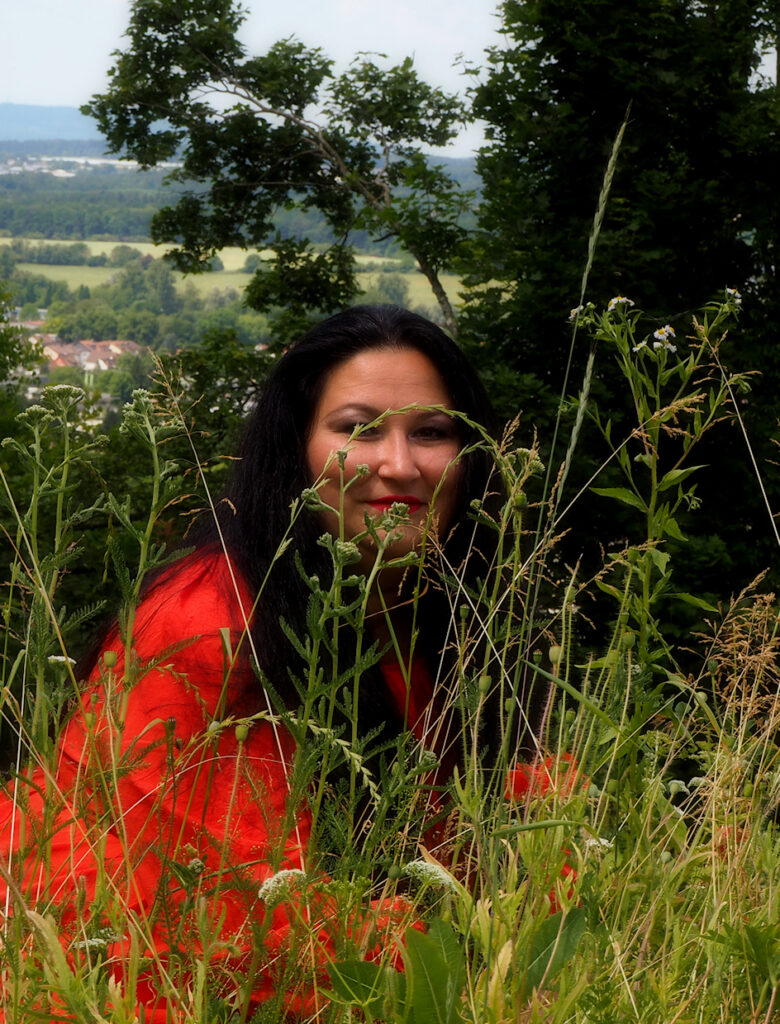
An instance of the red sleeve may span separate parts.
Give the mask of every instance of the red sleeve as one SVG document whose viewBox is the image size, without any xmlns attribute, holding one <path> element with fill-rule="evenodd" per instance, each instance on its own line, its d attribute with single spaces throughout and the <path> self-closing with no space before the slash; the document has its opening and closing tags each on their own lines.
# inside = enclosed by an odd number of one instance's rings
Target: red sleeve
<svg viewBox="0 0 780 1024">
<path fill-rule="evenodd" d="M 266 946 L 269 965 L 284 945 L 290 923 L 282 909 L 267 913 L 257 891 L 265 880 L 281 870 L 303 870 L 310 825 L 308 811 L 290 807 L 287 773 L 294 754 L 291 736 L 268 720 L 255 721 L 240 744 L 231 716 L 264 709 L 264 698 L 250 664 L 241 624 L 251 608 L 247 592 L 233 581 L 221 557 L 189 558 L 145 598 L 136 612 L 128 667 L 118 634 L 110 633 L 82 701 L 63 733 L 54 772 L 38 766 L 25 783 L 12 784 L 0 796 L 0 847 L 26 907 L 59 908 L 64 941 L 89 934 L 87 923 L 129 921 L 127 933 L 114 936 L 115 975 L 122 976 L 125 950 L 132 945 L 149 955 L 146 1020 L 167 1019 L 154 982 L 155 971 L 173 972 L 177 948 L 199 949 L 206 934 L 214 946 L 207 959 L 215 971 L 239 973 L 251 947 Z M 254 1003 L 273 993 L 273 968 L 255 963 Z M 193 934 L 194 904 L 203 895 L 202 911 L 210 917 Z M 227 657 L 220 628 L 228 626 L 233 659 Z M 96 894 L 114 893 L 114 905 L 94 904 Z M 0 876 L 0 899 L 7 895 Z"/>
</svg>

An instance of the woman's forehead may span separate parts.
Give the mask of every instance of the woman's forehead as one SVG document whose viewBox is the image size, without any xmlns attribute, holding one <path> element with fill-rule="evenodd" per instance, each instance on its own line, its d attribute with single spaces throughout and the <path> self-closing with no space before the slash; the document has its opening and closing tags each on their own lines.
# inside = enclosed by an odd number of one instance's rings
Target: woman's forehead
<svg viewBox="0 0 780 1024">
<path fill-rule="evenodd" d="M 432 361 L 420 351 L 408 347 L 369 349 L 358 353 L 334 367 L 326 379 L 320 397 L 317 411 L 320 416 L 331 409 L 350 404 L 361 405 L 381 412 L 389 408 L 399 408 L 410 404 L 451 406 L 451 398 L 447 386 Z"/>
</svg>

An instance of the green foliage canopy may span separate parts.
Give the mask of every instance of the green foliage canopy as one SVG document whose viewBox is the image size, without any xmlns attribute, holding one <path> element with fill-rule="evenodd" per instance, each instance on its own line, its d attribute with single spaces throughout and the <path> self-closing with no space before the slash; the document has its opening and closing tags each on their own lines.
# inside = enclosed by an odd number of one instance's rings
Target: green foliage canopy
<svg viewBox="0 0 780 1024">
<path fill-rule="evenodd" d="M 757 75 L 762 50 L 777 37 L 778 4 L 727 0 L 642 0 L 628 5 L 605 0 L 507 0 L 501 6 L 503 43 L 489 50 L 485 75 L 473 88 L 473 113 L 487 122 L 487 142 L 477 160 L 483 187 L 479 224 L 462 266 L 469 291 L 459 330 L 508 414 L 522 407 L 546 443 L 551 438 L 571 342 L 570 309 L 578 305 L 594 215 L 613 140 L 629 114 L 584 300 L 603 305 L 622 292 L 647 311 L 654 326 L 684 325 L 687 313 L 732 286 L 745 296 L 738 347 L 727 340 L 720 354 L 730 371 L 761 370 L 741 408 L 761 466 L 771 485 L 772 434 L 780 417 L 780 361 L 775 337 L 780 295 L 777 271 L 780 236 L 780 106 L 776 85 Z M 702 507 L 689 527 L 706 550 L 727 550 L 734 574 L 706 581 L 713 589 L 739 587 L 776 558 L 765 510 L 738 430 L 709 439 L 705 460 L 720 467 L 701 488 Z M 610 407 L 617 425 L 626 411 L 624 395 L 610 361 L 597 351 L 592 391 L 602 408 Z M 596 433 L 585 430 L 569 485 L 572 494 L 589 479 L 606 454 Z M 621 524 L 604 522 L 580 503 L 579 534 L 620 537 Z M 570 391 L 581 381 L 589 347 L 582 340 L 574 347 Z"/>
<path fill-rule="evenodd" d="M 409 59 L 386 71 L 364 56 L 338 76 L 324 54 L 290 38 L 275 44 L 263 56 L 249 56 L 236 36 L 245 14 L 233 0 L 137 0 L 132 6 L 128 49 L 117 54 L 108 89 L 82 109 L 95 117 L 113 152 L 136 158 L 145 168 L 176 158 L 182 165 L 169 176 L 181 189 L 177 203 L 158 212 L 152 219 L 152 239 L 177 244 L 170 257 L 180 271 L 202 270 L 221 247 L 274 248 L 278 258 L 258 268 L 247 298 L 257 309 L 286 308 L 277 330 L 288 335 L 300 330 L 306 309 L 324 313 L 348 304 L 358 291 L 349 234 L 356 229 L 396 240 L 413 255 L 430 283 L 449 329 L 455 330 L 455 316 L 438 274 L 452 260 L 465 234 L 458 221 L 470 201 L 444 169 L 429 166 L 420 147 L 446 145 L 466 116 L 460 100 L 422 82 Z M 325 217 L 335 242 L 327 252 L 316 252 L 306 239 L 284 240 L 275 231 L 275 211 L 297 205 L 318 210 Z M 295 295 L 296 316 L 289 307 L 290 295 Z"/>
</svg>

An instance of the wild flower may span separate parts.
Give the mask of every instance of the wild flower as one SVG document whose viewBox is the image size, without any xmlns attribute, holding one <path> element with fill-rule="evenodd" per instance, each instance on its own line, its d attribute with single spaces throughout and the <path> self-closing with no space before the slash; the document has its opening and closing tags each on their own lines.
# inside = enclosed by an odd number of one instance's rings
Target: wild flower
<svg viewBox="0 0 780 1024">
<path fill-rule="evenodd" d="M 613 848 L 613 841 L 600 837 L 590 837 L 584 840 L 584 846 L 586 850 L 591 849 L 600 851 L 603 850 L 609 850 Z"/>
<path fill-rule="evenodd" d="M 620 306 L 630 307 L 635 304 L 631 299 L 621 295 L 618 295 L 609 300 L 608 307 L 608 312 L 613 311 Z"/>
<path fill-rule="evenodd" d="M 258 892 L 258 898 L 269 904 L 277 903 L 284 899 L 295 885 L 298 878 L 305 878 L 305 873 L 299 869 L 283 869 L 266 879 L 261 886 Z"/>
<path fill-rule="evenodd" d="M 677 350 L 675 345 L 669 340 L 676 336 L 674 329 L 668 324 L 654 331 L 653 337 L 657 340 L 653 344 L 654 349 L 658 349 L 663 348 L 673 353 Z"/>
<path fill-rule="evenodd" d="M 742 298 L 741 294 L 738 290 L 734 288 L 726 287 L 725 291 L 727 300 L 729 300 L 738 306 L 742 304 Z"/>
<path fill-rule="evenodd" d="M 424 860 L 414 860 L 405 865 L 403 869 L 404 874 L 421 884 L 442 888 L 455 889 L 453 881 L 449 874 L 440 865 Z"/>
<path fill-rule="evenodd" d="M 116 934 L 110 927 L 103 927 L 98 930 L 96 934 L 73 943 L 74 949 L 81 949 L 96 952 L 107 950 L 110 945 L 120 940 L 120 936 Z"/>
<path fill-rule="evenodd" d="M 545 467 L 543 462 L 539 459 L 537 450 L 521 447 L 517 447 L 512 453 L 516 461 L 521 472 L 524 470 L 530 475 L 538 475 L 544 472 Z"/>
<path fill-rule="evenodd" d="M 351 541 L 345 541 L 337 540 L 334 545 L 334 550 L 340 563 L 344 565 L 354 564 L 360 561 L 361 555 L 357 544 Z"/>
<path fill-rule="evenodd" d="M 584 306 L 581 304 L 571 309 L 568 319 L 572 323 L 577 317 L 579 313 L 583 311 Z"/>
</svg>

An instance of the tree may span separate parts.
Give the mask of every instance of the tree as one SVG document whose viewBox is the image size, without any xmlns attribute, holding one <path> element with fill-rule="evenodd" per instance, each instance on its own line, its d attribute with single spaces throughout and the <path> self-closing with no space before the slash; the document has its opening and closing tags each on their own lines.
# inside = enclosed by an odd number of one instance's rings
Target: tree
<svg viewBox="0 0 780 1024">
<path fill-rule="evenodd" d="M 40 363 L 40 351 L 29 343 L 24 332 L 16 325 L 9 321 L 11 296 L 4 281 L 0 280 L 0 429 L 3 437 L 13 429 L 13 418 L 18 411 L 22 378 L 25 373 L 36 369 Z"/>
<path fill-rule="evenodd" d="M 446 145 L 466 115 L 460 100 L 422 82 L 409 59 L 385 71 L 366 57 L 357 58 L 346 72 L 337 76 L 328 57 L 291 39 L 276 43 L 262 56 L 249 56 L 236 37 L 245 13 L 231 0 L 133 0 L 128 49 L 117 53 L 107 90 L 82 109 L 96 119 L 113 152 L 132 157 L 148 168 L 175 157 L 182 165 L 168 177 L 181 190 L 177 203 L 154 214 L 151 231 L 155 241 L 177 243 L 169 258 L 179 270 L 203 270 L 217 251 L 226 245 L 273 249 L 277 257 L 258 268 L 246 292 L 249 303 L 259 309 L 282 308 L 276 328 L 286 334 L 300 329 L 302 310 L 328 311 L 348 304 L 357 292 L 350 232 L 360 230 L 395 239 L 413 255 L 431 286 L 446 324 L 455 331 L 455 315 L 438 276 L 456 252 L 465 234 L 458 221 L 470 199 L 440 167 L 431 167 L 419 147 Z M 320 210 L 333 236 L 329 248 L 319 252 L 305 239 L 282 238 L 275 228 L 275 211 L 296 206 Z"/>
<path fill-rule="evenodd" d="M 155 368 L 154 359 L 150 351 L 144 349 L 141 353 L 124 352 L 119 355 L 114 370 L 105 371 L 103 378 L 108 377 L 108 381 L 102 381 L 103 387 L 115 398 L 124 403 L 131 402 L 133 391 L 138 388 L 149 388 L 151 376 Z"/>
<path fill-rule="evenodd" d="M 461 335 L 487 370 L 508 411 L 521 405 L 549 441 L 571 338 L 568 311 L 579 303 L 589 235 L 613 141 L 628 111 L 628 119 L 585 297 L 600 305 L 622 292 L 662 323 L 681 323 L 680 317 L 730 286 L 743 292 L 745 311 L 737 345 L 726 344 L 722 352 L 732 370 L 759 369 L 765 374 L 754 386 L 757 398 L 744 407 L 762 459 L 770 456 L 770 435 L 780 417 L 780 362 L 775 338 L 780 296 L 777 268 L 780 237 L 780 112 L 776 85 L 755 79 L 762 45 L 777 28 L 777 4 L 729 0 L 639 0 L 631 5 L 607 0 L 506 0 L 501 7 L 505 44 L 489 51 L 486 78 L 473 89 L 474 113 L 487 122 L 487 142 L 477 161 L 484 188 L 479 227 L 464 268 L 471 290 L 461 320 Z M 741 438 L 733 430 L 708 451 L 719 466 L 698 517 L 697 535 L 729 550 L 736 572 L 720 586 L 742 585 L 756 569 L 777 559 Z M 606 360 L 597 353 L 594 393 L 619 414 L 622 396 Z M 603 455 L 595 437 L 583 434 L 571 487 L 584 482 Z M 572 392 L 581 378 L 587 348 L 575 348 Z"/>
<path fill-rule="evenodd" d="M 154 260 L 146 270 L 146 280 L 147 300 L 151 309 L 155 312 L 161 314 L 169 314 L 175 312 L 179 305 L 177 297 L 174 277 L 169 266 L 163 260 Z"/>
<path fill-rule="evenodd" d="M 10 305 L 11 297 L 4 282 L 0 281 L 0 384 L 7 384 L 12 387 L 15 373 L 19 368 L 30 369 L 38 362 L 33 347 L 27 341 L 25 334 L 22 329 L 10 322 Z"/>
</svg>

